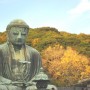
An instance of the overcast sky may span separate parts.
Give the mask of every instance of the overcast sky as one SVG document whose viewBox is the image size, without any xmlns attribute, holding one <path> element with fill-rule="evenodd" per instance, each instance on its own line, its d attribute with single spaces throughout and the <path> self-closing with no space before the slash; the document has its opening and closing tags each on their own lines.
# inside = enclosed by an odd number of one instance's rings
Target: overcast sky
<svg viewBox="0 0 90 90">
<path fill-rule="evenodd" d="M 2 32 L 6 30 L 6 27 L 12 20 L 17 19 L 22 19 L 32 28 L 43 27 L 48 26 L 57 28 L 60 31 L 64 31 L 66 32 L 79 34 L 80 33 L 90 34 L 90 0 L 0 0 L 0 32 Z"/>
</svg>

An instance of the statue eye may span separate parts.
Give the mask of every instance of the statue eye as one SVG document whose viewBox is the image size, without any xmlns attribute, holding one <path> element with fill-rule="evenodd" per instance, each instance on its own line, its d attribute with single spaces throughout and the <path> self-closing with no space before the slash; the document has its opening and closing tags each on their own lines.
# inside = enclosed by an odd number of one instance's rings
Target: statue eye
<svg viewBox="0 0 90 90">
<path fill-rule="evenodd" d="M 21 35 L 26 35 L 26 33 L 22 33 Z"/>
<path fill-rule="evenodd" d="M 12 34 L 17 35 L 19 34 L 15 32 Z"/>
</svg>

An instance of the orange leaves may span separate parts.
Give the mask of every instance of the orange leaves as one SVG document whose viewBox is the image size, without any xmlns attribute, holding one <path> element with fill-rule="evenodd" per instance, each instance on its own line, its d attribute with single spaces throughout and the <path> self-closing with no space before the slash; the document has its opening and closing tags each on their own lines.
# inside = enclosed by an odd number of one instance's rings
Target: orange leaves
<svg viewBox="0 0 90 90">
<path fill-rule="evenodd" d="M 56 80 L 56 84 L 59 85 L 66 86 L 71 85 L 77 82 L 82 78 L 83 78 L 84 74 L 85 76 L 87 72 L 88 73 L 87 76 L 90 75 L 90 67 L 88 67 L 89 62 L 88 58 L 82 55 L 81 55 L 76 51 L 70 47 L 67 47 L 67 49 L 65 49 L 61 46 L 58 44 L 56 45 L 55 45 L 52 47 L 50 46 L 42 52 L 42 58 L 44 58 L 42 62 L 43 62 L 43 66 L 47 69 L 49 73 L 52 77 L 52 78 L 56 79 L 54 81 Z"/>
<path fill-rule="evenodd" d="M 2 43 L 6 41 L 6 33 L 1 33 L 0 36 L 0 43 Z"/>
<path fill-rule="evenodd" d="M 32 40 L 32 45 L 34 46 L 38 43 L 40 39 L 38 38 L 36 38 Z"/>
</svg>

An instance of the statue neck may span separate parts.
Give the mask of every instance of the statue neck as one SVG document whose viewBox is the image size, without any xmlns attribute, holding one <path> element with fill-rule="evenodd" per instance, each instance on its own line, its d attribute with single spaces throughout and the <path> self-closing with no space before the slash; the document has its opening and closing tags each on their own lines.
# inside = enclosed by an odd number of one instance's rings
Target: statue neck
<svg viewBox="0 0 90 90">
<path fill-rule="evenodd" d="M 11 43 L 9 43 L 9 47 L 11 54 L 11 58 L 17 60 L 26 60 L 25 54 L 26 56 L 25 51 L 25 45 L 14 45 Z"/>
<path fill-rule="evenodd" d="M 12 44 L 15 51 L 18 51 L 22 49 L 23 45 L 14 45 Z"/>
<path fill-rule="evenodd" d="M 25 44 L 23 45 L 19 45 L 13 44 L 9 42 L 9 45 L 14 48 L 14 51 L 18 51 L 22 49 L 23 48 L 25 48 Z"/>
</svg>

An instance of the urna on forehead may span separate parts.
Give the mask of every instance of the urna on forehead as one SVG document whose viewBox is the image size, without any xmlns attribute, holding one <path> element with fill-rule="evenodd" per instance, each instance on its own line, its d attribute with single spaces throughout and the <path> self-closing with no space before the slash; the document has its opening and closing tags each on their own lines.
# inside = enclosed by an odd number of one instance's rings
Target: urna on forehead
<svg viewBox="0 0 90 90">
<path fill-rule="evenodd" d="M 26 23 L 26 22 L 20 19 L 16 19 L 12 21 L 7 25 L 6 31 L 7 30 L 8 30 L 12 27 L 21 27 L 29 29 L 29 27 Z"/>
</svg>

